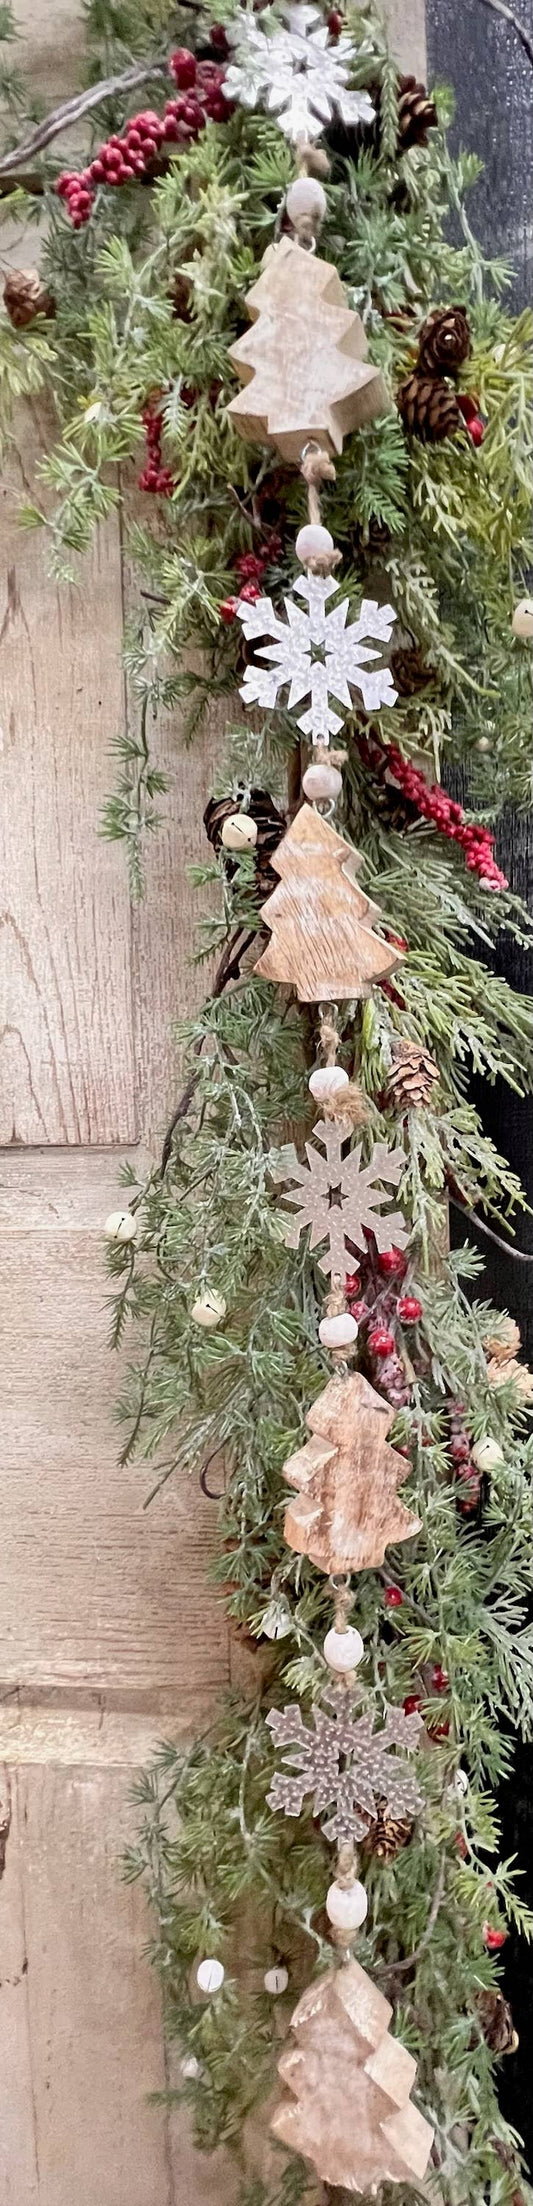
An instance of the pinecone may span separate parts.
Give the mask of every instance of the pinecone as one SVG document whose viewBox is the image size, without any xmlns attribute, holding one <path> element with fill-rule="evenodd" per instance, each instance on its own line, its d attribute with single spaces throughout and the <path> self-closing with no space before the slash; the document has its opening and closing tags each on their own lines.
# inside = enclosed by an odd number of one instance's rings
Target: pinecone
<svg viewBox="0 0 533 2206">
<path fill-rule="evenodd" d="M 251 789 L 247 809 L 258 825 L 258 838 L 253 853 L 256 865 L 256 881 L 257 895 L 264 900 L 278 884 L 278 878 L 271 865 L 272 852 L 277 848 L 286 827 L 285 815 L 279 811 L 272 798 L 267 792 L 259 789 Z M 210 799 L 203 815 L 206 833 L 217 855 L 221 847 L 222 828 L 225 820 L 233 813 L 239 810 L 244 792 L 238 790 L 234 796 Z"/>
<path fill-rule="evenodd" d="M 500 1330 L 498 1335 L 483 1335 L 483 1345 L 485 1354 L 500 1365 L 507 1363 L 518 1355 L 521 1345 L 521 1337 L 519 1328 L 515 1321 L 505 1313 L 500 1320 Z"/>
<path fill-rule="evenodd" d="M 433 679 L 433 671 L 424 658 L 423 652 L 420 646 L 415 644 L 410 646 L 398 646 L 390 656 L 390 668 L 393 681 L 400 697 L 406 697 L 426 689 Z"/>
<path fill-rule="evenodd" d="M 13 269 L 8 274 L 4 284 L 3 297 L 8 317 L 15 328 L 23 328 L 32 323 L 39 313 L 51 319 L 56 313 L 55 301 L 42 282 L 38 271 L 34 269 Z"/>
<path fill-rule="evenodd" d="M 476 2006 L 484 2038 L 493 2054 L 502 2054 L 516 2052 L 519 2043 L 518 2034 L 515 2030 L 511 2008 L 501 1992 L 495 1988 L 491 1987 L 481 1990 L 476 1999 Z"/>
<path fill-rule="evenodd" d="M 425 86 L 412 75 L 400 77 L 398 88 L 398 131 L 400 152 L 405 153 L 413 146 L 426 146 L 428 129 L 438 127 L 438 116 L 434 101 L 429 97 Z"/>
<path fill-rule="evenodd" d="M 427 375 L 447 373 L 455 374 L 471 353 L 471 334 L 467 313 L 461 305 L 455 304 L 449 307 L 436 309 L 427 318 L 419 334 L 418 370 Z"/>
<path fill-rule="evenodd" d="M 455 393 L 441 378 L 419 373 L 416 368 L 400 386 L 397 395 L 398 409 L 407 432 L 429 442 L 439 442 L 456 433 L 463 422 Z"/>
<path fill-rule="evenodd" d="M 173 274 L 168 293 L 171 302 L 174 317 L 182 321 L 190 322 L 192 310 L 192 282 L 182 270 L 178 270 Z"/>
<path fill-rule="evenodd" d="M 387 1081 L 387 1098 L 401 1109 L 418 1108 L 429 1103 L 433 1086 L 439 1080 L 439 1070 L 431 1056 L 423 1047 L 415 1043 L 404 1041 L 396 1044 L 394 1061 Z"/>
<path fill-rule="evenodd" d="M 391 533 L 389 528 L 375 516 L 371 515 L 367 523 L 356 523 L 354 531 L 354 539 L 358 549 L 369 557 L 381 557 L 388 551 L 391 541 Z"/>
<path fill-rule="evenodd" d="M 403 1847 L 410 1841 L 414 1828 L 413 1821 L 405 1817 L 394 1816 L 386 1800 L 378 1800 L 377 1805 L 377 1813 L 363 1842 L 366 1852 L 384 1861 L 392 1861 Z"/>
</svg>

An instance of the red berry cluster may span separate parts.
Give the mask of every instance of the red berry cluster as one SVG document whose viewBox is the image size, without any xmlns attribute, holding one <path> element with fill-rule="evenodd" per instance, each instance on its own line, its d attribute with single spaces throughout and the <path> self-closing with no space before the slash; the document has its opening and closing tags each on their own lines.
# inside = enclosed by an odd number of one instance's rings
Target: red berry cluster
<svg viewBox="0 0 533 2206">
<path fill-rule="evenodd" d="M 478 448 L 483 443 L 485 435 L 485 424 L 479 410 L 479 402 L 465 394 L 457 393 L 457 403 L 463 417 L 467 432 L 473 444 Z"/>
<path fill-rule="evenodd" d="M 280 537 L 272 533 L 266 545 L 256 553 L 253 552 L 239 555 L 234 562 L 235 571 L 240 581 L 239 594 L 228 598 L 219 604 L 219 617 L 230 626 L 237 616 L 239 602 L 254 602 L 262 595 L 265 569 L 279 559 L 283 549 Z"/>
<path fill-rule="evenodd" d="M 415 1323 L 422 1314 L 422 1307 L 417 1297 L 409 1295 L 398 1296 L 398 1287 L 407 1272 L 407 1262 L 402 1252 L 394 1249 L 380 1253 L 369 1249 L 365 1264 L 365 1286 L 363 1294 L 359 1272 L 349 1275 L 346 1281 L 347 1306 L 365 1337 L 366 1356 L 372 1375 L 394 1409 L 406 1406 L 409 1400 L 409 1392 L 403 1363 L 397 1351 L 396 1328 L 398 1322 L 405 1324 Z"/>
<path fill-rule="evenodd" d="M 467 1517 L 476 1513 L 479 1507 L 482 1482 L 482 1474 L 473 1461 L 471 1451 L 471 1443 L 465 1420 L 465 1406 L 460 1400 L 452 1399 L 447 1404 L 450 1429 L 449 1450 L 455 1476 L 461 1487 L 461 1493 L 458 1503 L 460 1514 Z"/>
<path fill-rule="evenodd" d="M 226 70 L 215 62 L 197 61 L 193 53 L 183 47 L 170 56 L 169 67 L 178 87 L 178 97 L 167 101 L 162 117 L 150 110 L 139 113 L 129 120 L 122 135 L 112 134 L 86 169 L 80 172 L 63 172 L 57 180 L 55 188 L 58 195 L 65 200 L 74 228 L 80 228 L 90 217 L 98 185 L 115 186 L 135 182 L 151 172 L 157 157 L 169 145 L 185 146 L 196 139 L 208 120 L 220 121 L 227 118 L 231 108 L 221 92 Z"/>
<path fill-rule="evenodd" d="M 420 815 L 429 821 L 442 833 L 461 847 L 465 855 L 467 868 L 478 875 L 488 888 L 495 890 L 505 889 L 508 885 L 506 877 L 496 865 L 493 854 L 494 837 L 488 828 L 476 823 L 467 823 L 461 806 L 449 797 L 439 783 L 428 786 L 422 773 L 406 760 L 396 745 L 390 745 L 387 760 L 389 771 L 409 802 L 413 804 Z"/>
<path fill-rule="evenodd" d="M 147 450 L 147 463 L 139 478 L 139 487 L 146 491 L 170 497 L 175 486 L 172 471 L 163 464 L 162 451 L 162 437 L 163 429 L 161 399 L 158 395 L 149 399 L 143 411 L 142 417 L 145 429 Z"/>
</svg>

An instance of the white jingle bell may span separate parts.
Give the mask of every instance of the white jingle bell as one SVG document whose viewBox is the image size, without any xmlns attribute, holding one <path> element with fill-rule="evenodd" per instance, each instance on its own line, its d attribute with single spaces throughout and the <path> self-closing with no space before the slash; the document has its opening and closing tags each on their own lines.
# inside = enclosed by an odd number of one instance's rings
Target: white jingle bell
<svg viewBox="0 0 533 2206">
<path fill-rule="evenodd" d="M 515 635 L 523 640 L 531 640 L 533 636 L 533 598 L 523 598 L 515 607 L 512 618 L 512 628 Z"/>
<path fill-rule="evenodd" d="M 331 1349 L 335 1349 L 352 1345 L 356 1340 L 358 1333 L 358 1327 L 357 1323 L 350 1313 L 346 1312 L 336 1316 L 323 1318 L 319 1325 L 319 1337 L 323 1346 Z"/>
<path fill-rule="evenodd" d="M 308 523 L 301 528 L 297 537 L 295 546 L 296 554 L 303 566 L 311 559 L 321 559 L 333 552 L 334 548 L 333 538 L 328 530 L 318 523 Z"/>
<path fill-rule="evenodd" d="M 251 815 L 246 813 L 235 813 L 226 818 L 222 826 L 221 838 L 224 848 L 233 851 L 245 850 L 254 848 L 258 838 L 258 830 L 257 823 Z"/>
<path fill-rule="evenodd" d="M 495 1438 L 488 1437 L 474 1445 L 472 1452 L 472 1458 L 477 1469 L 483 1472 L 489 1472 L 503 1464 L 504 1460 L 503 1452 Z"/>
<path fill-rule="evenodd" d="M 196 1974 L 199 1988 L 206 1995 L 214 1993 L 221 1989 L 226 1974 L 223 1965 L 217 1958 L 208 1957 L 199 1964 Z"/>
<path fill-rule="evenodd" d="M 361 1927 L 366 1917 L 368 1909 L 368 1901 L 365 1889 L 360 1880 L 355 1880 L 353 1884 L 346 1888 L 335 1882 L 329 1887 L 326 1897 L 326 1910 L 330 1921 L 336 1929 L 349 1932 L 354 1931 Z"/>
<path fill-rule="evenodd" d="M 180 2070 L 182 2077 L 186 2080 L 195 2080 L 200 2076 L 201 2072 L 200 2064 L 196 2057 L 192 2055 L 184 2058 L 180 2064 Z"/>
<path fill-rule="evenodd" d="M 311 1073 L 308 1084 L 310 1092 L 316 1100 L 322 1101 L 339 1093 L 349 1085 L 349 1077 L 346 1071 L 341 1066 L 330 1066 L 326 1067 L 318 1067 Z"/>
<path fill-rule="evenodd" d="M 466 1797 L 469 1790 L 469 1780 L 466 1772 L 460 1766 L 455 1773 L 453 1784 L 453 1789 L 458 1797 Z"/>
<path fill-rule="evenodd" d="M 224 1297 L 210 1289 L 206 1289 L 203 1294 L 196 1299 L 192 1307 L 191 1315 L 193 1322 L 205 1329 L 216 1328 L 226 1315 L 227 1307 Z"/>
<path fill-rule="evenodd" d="M 311 177 L 303 176 L 298 178 L 290 185 L 286 197 L 286 209 L 291 223 L 297 223 L 300 218 L 306 217 L 318 226 L 324 219 L 327 209 L 327 203 L 325 191 L 319 181 Z"/>
<path fill-rule="evenodd" d="M 110 1240 L 125 1244 L 133 1241 L 136 1235 L 137 1227 L 137 1221 L 135 1215 L 130 1211 L 117 1211 L 109 1214 L 105 1222 L 104 1231 L 105 1237 Z"/>
<path fill-rule="evenodd" d="M 491 749 L 491 741 L 488 736 L 484 736 L 477 739 L 476 748 L 479 753 L 488 753 Z"/>
<path fill-rule="evenodd" d="M 305 796 L 311 801 L 336 801 L 342 791 L 342 777 L 340 772 L 336 767 L 317 763 L 309 766 L 303 775 L 302 786 Z"/>
<path fill-rule="evenodd" d="M 339 1674 L 351 1672 L 360 1662 L 364 1655 L 364 1643 L 359 1631 L 350 1625 L 344 1632 L 331 1628 L 324 1639 L 323 1650 L 326 1662 L 331 1669 Z"/>
<path fill-rule="evenodd" d="M 265 1991 L 273 1997 L 281 1996 L 287 1988 L 289 1981 L 289 1973 L 285 1965 L 277 1965 L 266 1971 L 263 1979 Z"/>
</svg>

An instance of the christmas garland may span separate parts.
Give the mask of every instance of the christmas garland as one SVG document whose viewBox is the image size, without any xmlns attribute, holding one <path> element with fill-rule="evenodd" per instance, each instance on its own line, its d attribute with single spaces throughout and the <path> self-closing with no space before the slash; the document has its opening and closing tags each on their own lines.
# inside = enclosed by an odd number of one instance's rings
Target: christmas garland
<svg viewBox="0 0 533 2206">
<path fill-rule="evenodd" d="M 488 1865 L 498 1837 L 487 1789 L 509 1760 L 501 1716 L 530 1721 L 530 1451 L 523 1424 L 532 1389 L 511 1320 L 471 1301 L 478 1257 L 444 1252 L 443 1199 L 449 1186 L 469 1208 L 517 1203 L 521 1191 L 482 1133 L 464 1091 L 467 1062 L 523 1087 L 533 1064 L 531 1011 L 474 957 L 501 920 L 529 942 L 528 924 L 495 861 L 490 820 L 471 820 L 430 772 L 452 730 L 490 809 L 523 789 L 530 748 L 524 712 L 532 613 L 525 597 L 529 487 L 523 387 L 529 330 L 497 309 L 466 220 L 459 250 L 442 239 L 444 201 L 462 212 L 469 165 L 453 167 L 426 88 L 396 75 L 372 17 L 282 10 L 237 16 L 169 56 L 178 96 L 125 120 L 82 169 L 53 180 L 52 238 L 42 281 L 26 271 L 5 286 L 4 387 L 71 380 L 64 439 L 46 466 L 59 500 L 49 528 L 60 571 L 116 497 L 108 466 L 147 436 L 141 491 L 163 499 L 169 534 L 139 541 L 154 600 L 129 661 L 144 695 L 140 741 L 124 743 L 122 784 L 107 813 L 108 831 L 127 835 L 139 880 L 138 829 L 152 824 L 161 782 L 146 745 L 149 706 L 239 689 L 244 708 L 205 818 L 225 910 L 205 938 L 224 941 L 214 992 L 187 1032 L 191 1067 L 157 1168 L 107 1224 L 118 1339 L 127 1318 L 150 1324 L 148 1355 L 122 1411 L 149 1454 L 172 1433 L 172 1455 L 156 1479 L 199 1465 L 206 1493 L 217 1456 L 229 1461 L 217 1578 L 261 1668 L 253 1706 L 234 1699 L 190 1755 L 166 1749 L 141 1785 L 142 1827 L 129 1869 L 145 1878 L 158 1919 L 156 1950 L 199 2143 L 239 2138 L 276 2065 L 271 2000 L 287 2017 L 273 2134 L 291 2155 L 244 2194 L 266 2206 L 323 2198 L 322 2184 L 371 2196 L 385 2180 L 417 2192 L 429 2162 L 443 2200 L 525 2198 L 515 2141 L 498 2114 L 491 2062 L 514 2038 L 493 1965 L 510 1920 L 531 1928 L 507 1865 Z M 182 674 L 189 634 L 210 646 L 209 676 Z M 241 1983 L 233 1956 L 251 1900 L 255 1941 Z M 57 290 L 70 252 L 76 308 Z M 306 1150 L 283 1137 L 295 1122 L 307 1133 Z"/>
</svg>

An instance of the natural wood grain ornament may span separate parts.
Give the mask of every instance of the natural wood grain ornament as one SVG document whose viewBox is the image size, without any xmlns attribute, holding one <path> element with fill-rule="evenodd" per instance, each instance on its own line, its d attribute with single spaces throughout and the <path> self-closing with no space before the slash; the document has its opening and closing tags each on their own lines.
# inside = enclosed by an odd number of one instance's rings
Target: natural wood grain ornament
<svg viewBox="0 0 533 2206">
<path fill-rule="evenodd" d="M 409 2099 L 416 2077 L 416 2062 L 399 2040 L 388 2035 L 393 2008 L 354 1958 L 307 1988 L 292 2017 L 290 2041 L 281 2055 L 278 2074 L 290 2093 L 275 2111 L 271 2124 L 274 2135 L 293 2151 L 313 2163 L 321 2180 L 335 2188 L 372 2195 L 384 2181 L 418 2185 L 424 2179 L 434 2132 Z"/>
<path fill-rule="evenodd" d="M 360 316 L 350 310 L 336 268 L 304 250 L 293 240 L 285 237 L 267 252 L 261 275 L 245 299 L 253 326 L 230 349 L 229 355 L 245 387 L 230 403 L 228 412 L 238 432 L 248 441 L 272 443 L 287 461 L 298 463 L 307 440 L 316 439 L 336 454 L 342 452 L 343 438 L 386 409 L 387 399 L 381 373 L 368 362 L 365 332 Z"/>
<path fill-rule="evenodd" d="M 366 997 L 373 984 L 391 974 L 402 955 L 373 933 L 372 920 L 380 917 L 379 910 L 356 884 L 352 875 L 363 860 L 311 806 L 304 803 L 271 859 L 282 880 L 263 907 L 262 918 L 273 937 L 254 969 L 268 980 L 292 984 L 300 1001 L 327 1001 Z"/>
<path fill-rule="evenodd" d="M 386 1440 L 395 1413 L 359 1371 L 348 1376 L 334 1375 L 305 1418 L 312 1437 L 285 1462 L 283 1476 L 297 1491 L 287 1510 L 283 1536 L 296 1552 L 306 1554 L 316 1567 L 329 1574 L 350 1572 L 383 1565 L 386 1546 L 412 1537 L 420 1528 L 419 1518 L 413 1516 L 398 1497 L 397 1488 L 407 1475 L 407 1462 Z"/>
</svg>

